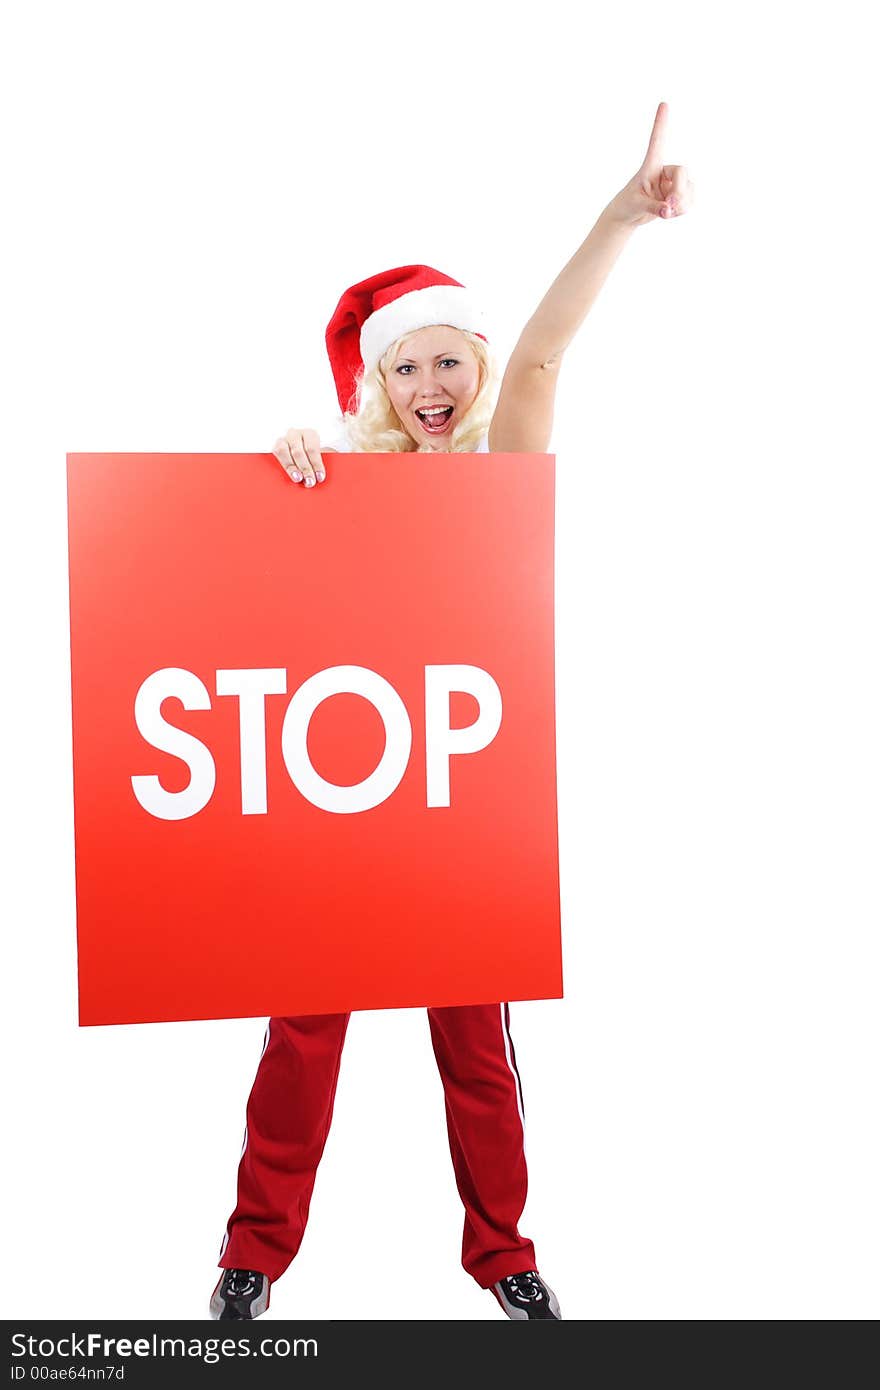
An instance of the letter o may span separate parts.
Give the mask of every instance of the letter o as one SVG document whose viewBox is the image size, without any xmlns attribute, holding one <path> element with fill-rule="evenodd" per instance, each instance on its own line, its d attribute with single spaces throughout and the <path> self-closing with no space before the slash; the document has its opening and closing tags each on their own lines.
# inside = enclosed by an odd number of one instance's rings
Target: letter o
<svg viewBox="0 0 880 1390">
<path fill-rule="evenodd" d="M 291 699 L 283 721 L 281 740 L 282 754 L 291 780 L 305 798 L 320 809 L 339 814 L 355 813 L 371 809 L 386 800 L 396 789 L 406 772 L 412 747 L 412 730 L 405 704 L 392 685 L 376 672 L 360 666 L 336 666 L 317 673 L 302 684 Z M 379 764 L 367 778 L 352 786 L 341 786 L 327 781 L 316 772 L 308 757 L 307 738 L 310 720 L 318 705 L 331 695 L 351 692 L 367 699 L 379 713 L 385 728 L 386 746 Z"/>
</svg>

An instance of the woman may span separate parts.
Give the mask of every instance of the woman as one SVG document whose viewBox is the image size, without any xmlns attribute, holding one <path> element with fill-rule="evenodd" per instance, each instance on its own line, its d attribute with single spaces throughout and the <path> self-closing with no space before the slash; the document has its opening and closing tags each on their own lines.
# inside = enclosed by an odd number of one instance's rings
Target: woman
<svg viewBox="0 0 880 1390">
<path fill-rule="evenodd" d="M 327 346 L 347 433 L 334 448 L 323 448 L 314 430 L 292 428 L 273 451 L 295 484 L 311 489 L 326 480 L 325 455 L 342 450 L 377 452 L 545 452 L 549 444 L 558 372 L 565 352 L 632 231 L 646 222 L 680 216 L 691 204 L 692 186 L 683 167 L 663 165 L 661 152 L 668 108 L 660 103 L 642 168 L 607 206 L 582 246 L 556 279 L 522 333 L 505 372 L 494 412 L 492 408 L 493 370 L 478 311 L 459 282 L 421 265 L 404 267 L 375 276 L 345 292 L 327 329 Z M 212 1296 L 211 1314 L 222 1319 L 253 1318 L 267 1309 L 270 1285 L 294 1258 L 302 1239 L 317 1168 L 329 1128 L 348 1014 L 272 1019 L 248 1107 L 246 1138 L 239 1170 L 238 1203 L 230 1220 L 219 1263 L 225 1271 Z M 510 1034 L 507 1004 L 428 1009 L 432 1041 L 445 1092 L 449 1138 L 457 1185 L 465 1207 L 462 1264 L 512 1319 L 560 1319 L 558 1300 L 538 1274 L 534 1246 L 516 1228 L 526 1197 L 522 1099 Z"/>
</svg>

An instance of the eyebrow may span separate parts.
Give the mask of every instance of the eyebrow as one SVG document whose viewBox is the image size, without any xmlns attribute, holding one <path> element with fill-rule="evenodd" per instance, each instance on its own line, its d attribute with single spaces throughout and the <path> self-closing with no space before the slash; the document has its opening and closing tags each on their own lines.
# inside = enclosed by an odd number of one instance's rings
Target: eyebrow
<svg viewBox="0 0 880 1390">
<path fill-rule="evenodd" d="M 457 356 L 459 354 L 454 350 L 437 353 L 433 360 L 435 361 Z M 402 356 L 397 359 L 396 365 L 406 363 L 415 365 L 415 359 L 411 359 L 407 357 Z"/>
</svg>

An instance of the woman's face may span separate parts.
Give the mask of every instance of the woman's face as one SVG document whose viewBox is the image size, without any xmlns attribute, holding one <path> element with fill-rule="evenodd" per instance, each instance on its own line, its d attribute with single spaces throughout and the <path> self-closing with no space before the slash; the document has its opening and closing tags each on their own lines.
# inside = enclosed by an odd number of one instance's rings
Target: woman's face
<svg viewBox="0 0 880 1390">
<path fill-rule="evenodd" d="M 472 405 L 480 386 L 478 359 L 465 335 L 457 329 L 439 325 L 421 329 L 404 339 L 385 374 L 386 386 L 392 405 L 402 425 L 419 445 L 437 451 L 443 451 L 450 436 Z"/>
</svg>

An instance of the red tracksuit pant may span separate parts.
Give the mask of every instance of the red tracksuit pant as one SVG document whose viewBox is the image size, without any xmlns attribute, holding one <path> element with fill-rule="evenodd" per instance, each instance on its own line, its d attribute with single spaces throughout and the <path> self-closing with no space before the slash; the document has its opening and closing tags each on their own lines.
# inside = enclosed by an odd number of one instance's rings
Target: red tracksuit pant
<svg viewBox="0 0 880 1390">
<path fill-rule="evenodd" d="M 270 1019 L 266 1043 L 248 1103 L 245 1143 L 238 1174 L 238 1201 L 227 1228 L 219 1267 L 257 1270 L 276 1281 L 296 1255 L 304 1234 L 316 1173 L 329 1131 L 348 1014 Z M 520 1089 L 510 1034 L 507 1004 L 428 1009 L 432 1042 L 445 1093 L 448 1134 L 456 1181 L 465 1209 L 462 1264 L 484 1289 L 505 1276 L 536 1267 L 534 1247 L 517 1229 L 527 1193 Z"/>
</svg>

